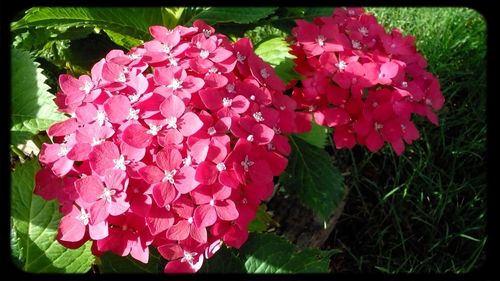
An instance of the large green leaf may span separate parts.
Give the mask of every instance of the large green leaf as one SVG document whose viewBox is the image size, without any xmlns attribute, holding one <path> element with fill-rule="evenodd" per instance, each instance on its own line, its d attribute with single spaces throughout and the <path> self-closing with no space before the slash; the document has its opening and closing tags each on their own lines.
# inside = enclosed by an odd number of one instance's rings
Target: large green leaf
<svg viewBox="0 0 500 281">
<path fill-rule="evenodd" d="M 12 23 L 11 29 L 15 30 L 32 27 L 43 28 L 48 28 L 93 27 L 108 30 L 120 34 L 135 38 L 137 40 L 146 40 L 150 38 L 148 30 L 151 25 L 162 25 L 165 16 L 160 8 L 151 8 L 147 7 L 139 8 L 122 8 L 100 7 L 95 8 L 91 7 L 37 7 L 26 10 L 26 15 L 19 21 Z"/>
<path fill-rule="evenodd" d="M 241 257 L 244 261 L 245 267 L 248 273 L 323 273 L 328 272 L 329 263 L 334 251 L 322 251 L 318 249 L 307 249 L 300 251 L 292 244 L 286 240 L 273 234 L 263 234 L 251 233 L 248 240 L 240 250 Z"/>
<path fill-rule="evenodd" d="M 287 34 L 281 30 L 273 26 L 268 24 L 269 25 L 260 25 L 254 28 L 255 29 L 247 30 L 244 34 L 244 36 L 250 38 L 254 47 L 256 47 L 262 42 L 272 38 L 280 37 L 284 38 L 288 35 Z"/>
<path fill-rule="evenodd" d="M 255 53 L 265 61 L 269 63 L 275 70 L 277 75 L 286 83 L 293 79 L 300 79 L 300 77 L 294 70 L 294 65 L 293 60 L 295 56 L 289 53 L 290 48 L 287 42 L 281 37 L 276 37 L 263 41 L 261 41 L 255 49 Z"/>
<path fill-rule="evenodd" d="M 290 48 L 282 37 L 276 37 L 265 41 L 260 42 L 255 49 L 255 53 L 265 61 L 274 66 L 278 65 L 284 61 L 288 58 L 294 60 L 295 56 L 289 53 Z"/>
<path fill-rule="evenodd" d="M 94 257 L 90 250 L 91 244 L 87 243 L 75 250 L 69 250 L 58 243 L 55 238 L 60 217 L 57 201 L 46 201 L 40 197 L 33 194 L 35 172 L 40 168 L 37 159 L 32 159 L 23 164 L 19 164 L 11 174 L 11 203 L 12 233 L 11 241 L 12 253 L 15 263 L 19 265 L 24 271 L 31 272 L 78 273 L 84 273 L 88 271 L 94 261 Z"/>
<path fill-rule="evenodd" d="M 304 18 L 307 20 L 312 21 L 315 17 L 322 16 L 331 16 L 333 12 L 333 8 L 331 7 L 309 7 L 304 9 Z"/>
<path fill-rule="evenodd" d="M 313 210 L 318 214 L 326 221 L 332 214 L 338 206 L 342 199 L 344 191 L 343 178 L 337 168 L 333 166 L 330 155 L 324 150 L 311 145 L 305 141 L 292 135 L 289 139 L 292 147 L 292 150 L 286 170 L 280 177 L 280 181 L 289 193 L 294 195 L 298 198 L 307 206 Z"/>
<path fill-rule="evenodd" d="M 308 132 L 307 133 L 295 134 L 295 136 L 304 140 L 310 144 L 322 149 L 326 146 L 327 136 L 328 132 L 329 134 L 329 128 L 318 125 L 313 121 L 312 124 L 312 129 Z"/>
<path fill-rule="evenodd" d="M 242 24 L 251 23 L 255 22 L 272 14 L 277 8 L 275 7 L 208 7 L 195 14 L 186 24 L 192 24 L 195 20 L 199 19 L 203 20 L 209 24 L 223 23 L 230 22 L 238 23 Z"/>
<path fill-rule="evenodd" d="M 213 256 L 205 261 L 199 273 L 247 273 L 243 262 L 238 256 L 237 250 L 228 248 L 226 246 L 222 246 L 222 248 Z"/>
<path fill-rule="evenodd" d="M 47 129 L 49 125 L 57 121 L 63 120 L 67 117 L 57 111 L 57 107 L 53 101 L 54 96 L 48 92 L 49 88 L 45 83 L 46 77 L 42 74 L 42 70 L 38 68 L 39 64 L 34 61 L 27 52 L 13 48 L 11 50 L 11 145 L 17 146 L 18 144 L 22 144 L 39 132 Z"/>
<path fill-rule="evenodd" d="M 161 257 L 159 253 L 151 246 L 149 249 L 149 260 L 147 264 L 145 264 L 132 258 L 130 255 L 125 257 L 118 256 L 110 252 L 105 253 L 104 255 L 99 258 L 100 262 L 99 268 L 102 273 L 158 273 L 163 272 L 163 268 L 166 262 Z"/>
</svg>

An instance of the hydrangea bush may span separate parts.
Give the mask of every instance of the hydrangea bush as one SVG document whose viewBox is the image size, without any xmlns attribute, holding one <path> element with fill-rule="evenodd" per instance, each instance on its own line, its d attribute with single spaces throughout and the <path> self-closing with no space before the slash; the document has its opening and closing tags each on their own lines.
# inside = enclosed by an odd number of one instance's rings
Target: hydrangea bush
<svg viewBox="0 0 500 281">
<path fill-rule="evenodd" d="M 300 106 L 311 111 L 317 124 L 334 128 L 333 138 L 337 149 L 344 148 L 351 148 L 356 144 L 365 145 L 371 152 L 377 152 L 387 141 L 399 156 L 404 150 L 404 143 L 410 144 L 420 136 L 412 120 L 412 113 L 425 117 L 438 126 L 438 118 L 435 112 L 442 108 L 444 100 L 440 90 L 439 80 L 425 69 L 427 65 L 425 58 L 416 51 L 415 38 L 409 35 L 405 36 L 396 28 L 387 33 L 374 16 L 365 12 L 361 7 L 355 9 L 336 9 L 332 16 L 316 17 L 313 22 L 297 20 L 297 25 L 292 31 L 294 42 L 291 53 L 295 55 L 296 71 L 304 76 L 301 85 L 293 88 L 293 96 Z"/>
<path fill-rule="evenodd" d="M 318 125 L 334 128 L 333 138 L 336 148 L 351 148 L 357 143 L 376 153 L 387 141 L 399 156 L 406 146 L 420 137 L 412 119 L 412 114 L 423 116 L 438 125 L 437 112 L 444 104 L 437 78 L 425 70 L 427 61 L 416 51 L 414 38 L 394 29 L 388 34 L 373 16 L 360 8 L 339 8 L 330 16 L 316 17 L 312 22 L 298 18 L 289 38 L 295 71 L 301 78 L 287 84 L 277 75 L 275 69 L 255 53 L 251 40 L 245 37 L 230 39 L 199 18 L 189 26 L 177 25 L 171 29 L 158 25 L 148 27 L 153 39 L 124 51 L 114 49 L 92 66 L 90 73 L 77 76 L 62 73 L 58 80 L 59 89 L 54 100 L 58 109 L 68 117 L 49 126 L 46 132 L 53 142 L 42 144 L 39 158 L 42 168 L 36 173 L 34 193 L 46 200 L 57 200 L 62 217 L 58 225 L 57 241 L 65 247 L 75 250 L 90 240 L 92 255 L 99 256 L 107 252 L 149 263 L 149 248 L 154 247 L 167 262 L 164 272 L 195 272 L 224 245 L 239 249 L 248 238 L 250 222 L 254 219 L 261 202 L 270 198 L 274 191 L 274 179 L 285 171 L 292 150 L 288 136 L 310 132 L 313 119 Z"/>
</svg>

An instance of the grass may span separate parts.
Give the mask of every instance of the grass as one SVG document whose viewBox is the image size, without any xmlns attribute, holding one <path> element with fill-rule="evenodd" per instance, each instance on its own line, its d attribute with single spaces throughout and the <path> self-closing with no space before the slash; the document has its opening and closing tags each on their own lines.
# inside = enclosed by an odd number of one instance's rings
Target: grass
<svg viewBox="0 0 500 281">
<path fill-rule="evenodd" d="M 428 60 L 428 69 L 439 77 L 443 94 L 447 100 L 440 114 L 440 126 L 436 127 L 420 118 L 416 122 L 423 138 L 408 147 L 402 156 L 398 157 L 387 147 L 378 153 L 372 154 L 359 147 L 349 151 L 344 150 L 334 151 L 340 167 L 351 171 L 345 182 L 352 187 L 344 212 L 331 238 L 332 245 L 345 251 L 333 260 L 334 271 L 367 272 L 412 273 L 416 272 L 463 273 L 479 268 L 485 262 L 486 224 L 486 95 L 486 25 L 482 16 L 473 10 L 462 8 L 368 8 L 386 28 L 400 27 L 404 33 L 414 35 L 417 40 L 417 48 Z"/>
</svg>

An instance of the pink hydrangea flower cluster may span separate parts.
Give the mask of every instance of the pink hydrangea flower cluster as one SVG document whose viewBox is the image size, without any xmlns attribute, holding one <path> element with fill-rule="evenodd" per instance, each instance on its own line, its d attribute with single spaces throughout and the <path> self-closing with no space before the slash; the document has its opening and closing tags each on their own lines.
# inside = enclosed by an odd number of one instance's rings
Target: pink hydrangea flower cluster
<svg viewBox="0 0 500 281">
<path fill-rule="evenodd" d="M 52 125 L 47 132 L 53 139 L 53 144 L 43 144 L 39 158 L 43 168 L 37 173 L 35 192 L 47 200 L 58 199 L 62 213 L 57 240 L 68 248 L 76 248 L 91 240 L 93 253 L 97 255 L 110 251 L 121 256 L 129 255 L 144 263 L 148 262 L 149 246 L 155 246 L 167 261 L 165 272 L 197 272 L 206 258 L 210 258 L 223 243 L 238 248 L 247 240 L 249 223 L 254 217 L 260 201 L 268 198 L 274 190 L 273 177 L 281 174 L 286 166 L 290 148 L 285 133 L 305 132 L 310 129 L 311 114 L 296 112 L 297 104 L 292 98 L 283 94 L 285 86 L 271 67 L 255 54 L 250 41 L 244 37 L 233 43 L 202 21 L 196 21 L 192 27 L 178 26 L 171 30 L 161 26 L 151 26 L 150 32 L 154 39 L 125 53 L 114 49 L 93 66 L 90 74 L 77 77 L 62 74 L 59 79 L 60 90 L 55 99 L 60 111 L 68 114 L 69 119 Z"/>
<path fill-rule="evenodd" d="M 363 8 L 337 8 L 332 16 L 318 17 L 312 22 L 296 20 L 297 26 L 292 29 L 294 42 L 291 53 L 295 55 L 296 71 L 304 76 L 300 86 L 294 88 L 293 96 L 301 108 L 309 110 L 318 124 L 334 128 L 333 138 L 336 148 L 352 148 L 356 143 L 367 146 L 370 151 L 375 152 L 382 148 L 385 142 L 389 143 L 399 156 L 404 150 L 405 143 L 410 144 L 420 136 L 411 118 L 413 113 L 427 118 L 434 124 L 438 125 L 438 118 L 435 112 L 442 108 L 444 102 L 438 79 L 426 70 L 427 62 L 416 50 L 414 36 L 404 36 L 397 28 L 387 33 L 374 16 L 365 12 Z"/>
</svg>

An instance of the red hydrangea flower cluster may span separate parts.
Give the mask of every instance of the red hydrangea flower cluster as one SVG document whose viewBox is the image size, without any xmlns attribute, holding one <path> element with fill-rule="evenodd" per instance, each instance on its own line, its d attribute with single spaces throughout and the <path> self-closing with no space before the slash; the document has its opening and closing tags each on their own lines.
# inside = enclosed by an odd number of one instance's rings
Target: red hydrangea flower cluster
<svg viewBox="0 0 500 281">
<path fill-rule="evenodd" d="M 285 87 L 272 68 L 255 54 L 250 41 L 245 37 L 233 43 L 202 21 L 196 21 L 192 27 L 178 26 L 171 30 L 161 26 L 151 26 L 150 32 L 154 39 L 125 53 L 114 49 L 93 66 L 90 74 L 77 77 L 62 74 L 59 79 L 60 91 L 55 98 L 59 109 L 71 118 L 51 126 L 46 133 L 53 138 L 53 144 L 43 144 L 39 159 L 43 166 L 36 176 L 35 192 L 47 200 L 58 199 L 62 214 L 57 240 L 67 247 L 76 248 L 91 239 L 93 253 L 98 255 L 110 250 L 120 256 L 129 255 L 147 264 L 150 245 L 157 247 L 160 254 L 169 261 L 165 268 L 165 272 L 194 272 L 219 249 L 222 243 L 238 248 L 247 240 L 249 223 L 254 217 L 260 201 L 268 198 L 273 192 L 273 178 L 285 169 L 290 149 L 285 133 L 304 132 L 310 129 L 310 114 L 295 112 L 297 105 L 292 98 L 283 94 Z"/>
<path fill-rule="evenodd" d="M 425 70 L 427 63 L 423 56 L 416 51 L 415 38 L 411 36 L 404 36 L 397 28 L 387 33 L 374 16 L 365 12 L 363 8 L 337 8 L 331 17 L 316 17 L 312 23 L 304 20 L 296 20 L 297 25 L 292 31 L 295 40 L 291 53 L 295 55 L 296 71 L 304 76 L 301 86 L 293 88 L 293 96 L 303 109 L 307 109 L 313 113 L 316 123 L 335 128 L 333 137 L 336 148 L 352 148 L 356 143 L 367 146 L 370 151 L 377 152 L 387 141 L 395 151 L 399 155 L 404 151 L 405 143 L 410 144 L 419 137 L 419 133 L 411 119 L 413 113 L 427 118 L 434 124 L 438 125 L 438 118 L 435 112 L 443 107 L 444 99 L 441 93 L 438 79 Z"/>
</svg>

